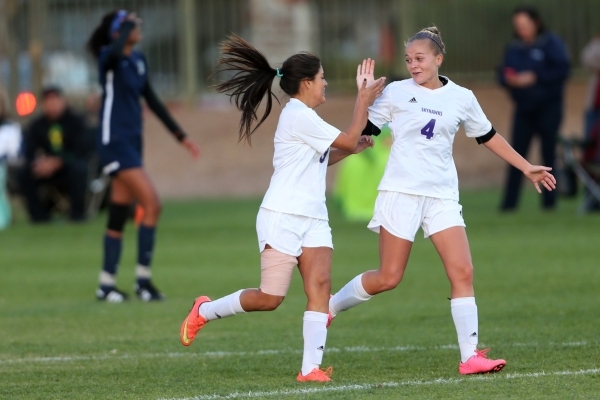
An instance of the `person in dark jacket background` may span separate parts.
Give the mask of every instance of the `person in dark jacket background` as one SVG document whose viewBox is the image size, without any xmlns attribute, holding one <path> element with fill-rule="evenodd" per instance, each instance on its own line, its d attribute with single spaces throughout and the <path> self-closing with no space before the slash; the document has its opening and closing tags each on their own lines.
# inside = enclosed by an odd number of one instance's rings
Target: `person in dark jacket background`
<svg viewBox="0 0 600 400">
<path fill-rule="evenodd" d="M 570 62 L 565 46 L 560 38 L 547 30 L 537 10 L 530 7 L 519 7 L 511 14 L 516 38 L 507 45 L 499 74 L 499 82 L 507 88 L 515 104 L 512 145 L 519 154 L 526 157 L 533 135 L 538 134 L 541 140 L 541 149 L 544 166 L 555 167 L 555 146 L 559 127 L 562 121 L 563 109 L 564 86 L 569 74 Z M 522 173 L 510 166 L 508 174 L 501 206 L 501 211 L 510 211 L 516 209 L 519 197 Z M 553 209 L 556 205 L 556 191 L 544 191 L 542 198 L 543 209 Z"/>
<path fill-rule="evenodd" d="M 39 189 L 42 185 L 52 185 L 66 189 L 70 204 L 70 218 L 75 221 L 85 220 L 85 196 L 88 171 L 88 165 L 87 158 L 90 152 L 90 147 L 86 142 L 84 120 L 70 109 L 60 88 L 54 86 L 43 89 L 41 102 L 43 114 L 32 121 L 26 130 L 24 146 L 25 152 L 25 164 L 19 175 L 19 183 L 32 222 L 39 223 L 50 221 L 49 206 L 40 198 Z"/>
</svg>

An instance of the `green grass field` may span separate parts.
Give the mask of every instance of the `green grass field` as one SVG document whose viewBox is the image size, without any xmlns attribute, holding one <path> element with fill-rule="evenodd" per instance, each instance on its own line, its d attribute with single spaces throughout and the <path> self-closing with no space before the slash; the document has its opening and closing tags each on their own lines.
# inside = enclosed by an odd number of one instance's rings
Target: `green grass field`
<svg viewBox="0 0 600 400">
<path fill-rule="evenodd" d="M 334 365 L 334 383 L 324 385 L 295 383 L 301 360 L 303 314 L 305 299 L 297 272 L 286 302 L 275 312 L 242 315 L 209 324 L 189 349 L 179 343 L 179 326 L 196 295 L 205 294 L 215 298 L 245 287 L 257 287 L 259 280 L 259 257 L 254 226 L 259 200 L 167 202 L 160 227 L 154 263 L 154 280 L 169 298 L 161 304 L 145 304 L 137 300 L 118 305 L 100 303 L 93 298 L 101 259 L 101 235 L 105 216 L 85 225 L 56 224 L 33 228 L 22 222 L 0 235 L 0 397 L 4 399 L 186 399 L 259 398 L 287 399 L 508 398 L 596 398 L 600 397 L 600 215 L 576 215 L 577 201 L 565 199 L 555 213 L 540 212 L 535 195 L 529 190 L 520 211 L 506 216 L 497 213 L 498 193 L 491 191 L 462 193 L 462 201 L 475 266 L 476 292 L 480 324 L 480 347 L 492 346 L 490 356 L 507 359 L 508 365 L 500 374 L 464 377 L 456 372 L 459 355 L 448 302 L 449 286 L 437 254 L 430 243 L 419 232 L 403 283 L 395 291 L 379 295 L 364 305 L 339 315 L 330 329 L 323 366 Z M 377 236 L 360 224 L 344 222 L 333 203 L 330 210 L 334 239 L 333 286 L 335 291 L 361 271 L 378 267 Z M 133 226 L 128 226 L 118 285 L 130 292 L 134 282 L 135 236 Z"/>
</svg>

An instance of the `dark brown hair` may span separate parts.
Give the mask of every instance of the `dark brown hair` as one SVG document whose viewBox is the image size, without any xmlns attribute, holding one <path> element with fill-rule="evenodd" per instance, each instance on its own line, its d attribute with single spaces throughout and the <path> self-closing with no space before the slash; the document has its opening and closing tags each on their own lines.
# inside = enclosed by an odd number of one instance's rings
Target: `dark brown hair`
<svg viewBox="0 0 600 400">
<path fill-rule="evenodd" d="M 526 15 L 534 22 L 537 27 L 536 35 L 540 35 L 546 31 L 546 28 L 544 23 L 539 12 L 536 8 L 529 6 L 519 6 L 514 9 L 512 15 L 513 17 L 518 14 L 522 13 Z M 521 39 L 515 30 L 514 35 L 517 39 Z"/>
<path fill-rule="evenodd" d="M 88 40 L 86 47 L 92 54 L 97 59 L 102 48 L 103 47 L 110 44 L 112 41 L 110 34 L 111 25 L 114 19 L 118 12 L 118 10 L 114 10 L 106 14 L 102 18 L 101 23 L 97 26 Z"/>
<path fill-rule="evenodd" d="M 312 80 L 319 71 L 321 66 L 320 58 L 313 53 L 305 52 L 298 53 L 288 58 L 279 69 L 272 68 L 264 55 L 257 49 L 237 35 L 232 34 L 221 45 L 221 56 L 217 62 L 217 72 L 232 71 L 236 73 L 229 79 L 214 86 L 217 91 L 229 95 L 242 114 L 239 131 L 239 141 L 244 139 L 250 144 L 252 134 L 265 120 L 271 112 L 274 97 L 278 103 L 279 100 L 272 91 L 273 80 L 276 76 L 280 76 L 280 87 L 287 94 L 291 96 L 298 93 L 301 81 L 306 80 Z M 259 120 L 257 110 L 266 94 L 267 102 L 264 114 Z M 252 128 L 254 121 L 256 125 Z"/>
</svg>

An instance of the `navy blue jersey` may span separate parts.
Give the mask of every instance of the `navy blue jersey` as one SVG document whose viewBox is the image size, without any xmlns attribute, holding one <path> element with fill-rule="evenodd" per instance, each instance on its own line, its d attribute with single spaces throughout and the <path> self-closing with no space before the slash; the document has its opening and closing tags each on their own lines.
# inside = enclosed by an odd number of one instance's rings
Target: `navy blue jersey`
<svg viewBox="0 0 600 400">
<path fill-rule="evenodd" d="M 149 82 L 147 64 L 144 56 L 141 52 L 133 50 L 129 55 L 124 53 L 126 42 L 135 25 L 133 21 L 126 21 L 121 24 L 118 38 L 99 52 L 99 69 L 100 83 L 103 89 L 103 103 L 100 112 L 101 123 L 98 132 L 98 146 L 102 169 L 106 174 L 115 174 L 124 169 L 142 167 L 142 109 L 140 101 L 141 96 L 145 99 L 148 106 L 165 125 L 175 138 L 181 141 L 185 139 L 185 134 L 174 120 L 156 95 Z"/>
<path fill-rule="evenodd" d="M 144 55 L 140 52 L 135 50 L 128 56 L 121 54 L 117 61 L 111 66 L 106 65 L 110 49 L 106 48 L 101 51 L 99 58 L 99 69 L 100 83 L 103 89 L 103 102 L 101 112 L 100 138 L 103 145 L 107 145 L 111 142 L 128 142 L 142 134 L 142 111 L 140 99 L 147 84 L 148 76 L 147 64 Z"/>
</svg>

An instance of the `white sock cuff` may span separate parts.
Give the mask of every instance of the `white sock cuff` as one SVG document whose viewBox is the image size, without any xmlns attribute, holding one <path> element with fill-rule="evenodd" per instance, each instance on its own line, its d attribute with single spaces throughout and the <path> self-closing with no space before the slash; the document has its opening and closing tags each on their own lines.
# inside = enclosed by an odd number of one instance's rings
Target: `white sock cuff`
<svg viewBox="0 0 600 400">
<path fill-rule="evenodd" d="M 353 286 L 356 293 L 359 296 L 366 300 L 367 299 L 371 298 L 372 296 L 367 293 L 364 288 L 362 284 L 362 278 L 363 274 L 359 275 L 353 279 Z"/>
<path fill-rule="evenodd" d="M 303 319 L 305 321 L 321 322 L 326 324 L 328 320 L 328 314 L 324 313 L 317 312 L 311 311 L 305 311 Z"/>
<path fill-rule="evenodd" d="M 141 265 L 138 264 L 136 268 L 136 277 L 139 278 L 146 279 L 150 279 L 151 277 L 151 271 L 150 267 Z"/>
<path fill-rule="evenodd" d="M 246 311 L 242 308 L 241 303 L 241 295 L 245 288 L 234 293 L 231 299 L 231 301 L 230 305 L 232 309 L 236 314 L 239 313 L 245 313 Z"/>
<path fill-rule="evenodd" d="M 116 284 L 116 280 L 115 275 L 109 273 L 103 270 L 100 272 L 99 279 L 99 283 L 102 285 L 110 286 L 114 286 Z"/>
<path fill-rule="evenodd" d="M 475 301 L 475 297 L 463 297 L 461 298 L 457 298 L 451 299 L 450 304 L 451 302 L 451 307 L 455 307 L 465 305 L 476 305 Z"/>
</svg>

